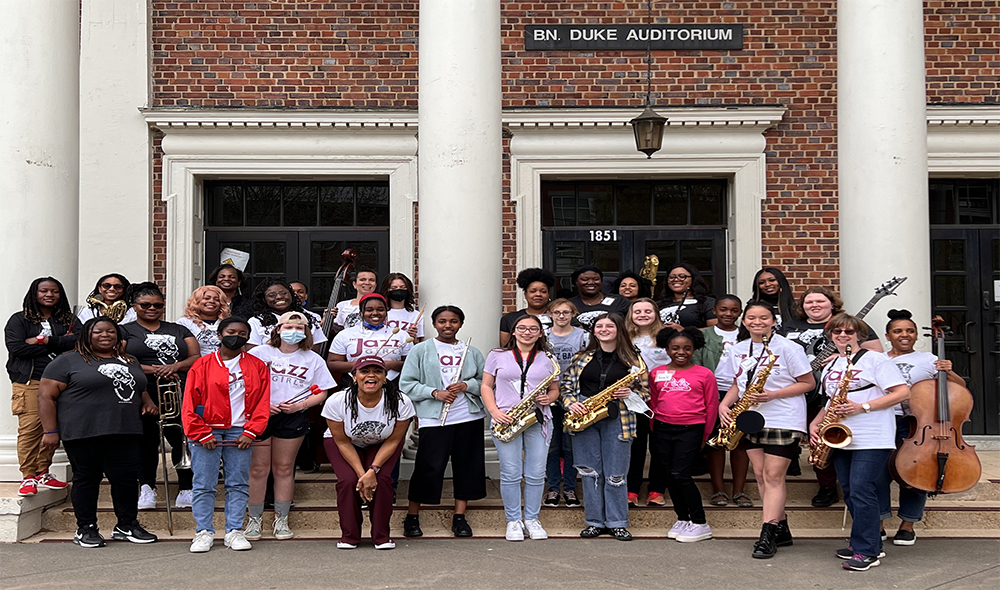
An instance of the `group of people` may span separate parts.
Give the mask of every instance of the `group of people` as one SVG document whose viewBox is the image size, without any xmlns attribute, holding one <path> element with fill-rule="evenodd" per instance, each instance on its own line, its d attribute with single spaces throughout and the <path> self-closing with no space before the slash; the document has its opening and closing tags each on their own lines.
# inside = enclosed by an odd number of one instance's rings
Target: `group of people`
<svg viewBox="0 0 1000 590">
<path fill-rule="evenodd" d="M 768 558 L 793 541 L 785 512 L 785 477 L 798 463 L 802 445 L 818 443 L 818 426 L 830 411 L 855 433 L 851 444 L 834 452 L 831 468 L 816 471 L 821 487 L 813 501 L 818 507 L 836 502 L 838 481 L 854 519 L 850 547 L 838 552 L 848 569 L 867 570 L 883 556 L 881 520 L 889 515 L 887 457 L 902 434 L 909 386 L 951 366 L 915 349 L 916 327 L 908 312 L 892 310 L 885 334 L 892 348 L 885 355 L 871 326 L 843 312 L 841 300 L 826 287 L 810 287 L 796 301 L 786 277 L 775 267 L 760 270 L 748 302 L 729 294 L 713 299 L 698 269 L 683 262 L 668 269 L 661 299 L 653 300 L 650 281 L 630 272 L 621 274 L 609 294 L 600 268 L 578 267 L 571 277 L 577 296 L 552 300 L 557 279 L 545 269 L 523 269 L 516 278 L 528 305 L 500 318 L 499 346 L 485 354 L 458 338 L 466 313 L 452 305 L 439 305 L 429 314 L 436 336 L 426 341 L 411 279 L 395 272 L 379 281 L 371 269 L 360 269 L 352 279 L 357 296 L 323 312 L 334 318 L 334 330 L 324 333 L 321 316 L 306 309 L 307 285 L 266 278 L 246 297 L 241 290 L 246 278 L 233 265 L 222 265 L 189 298 L 182 318 L 164 321 L 165 298 L 156 283 L 131 284 L 120 274 L 101 276 L 80 315 L 74 317 L 60 282 L 51 276 L 35 280 L 5 330 L 24 495 L 67 486 L 48 471 L 55 448 L 62 442 L 74 471 L 71 496 L 79 527 L 73 541 L 84 547 L 104 546 L 96 513 L 99 484 L 107 476 L 118 522 L 112 537 L 142 544 L 157 540 L 138 522 L 138 510 L 155 507 L 163 385 L 172 383 L 183 392 L 179 424 L 162 429 L 177 463 L 186 444 L 192 469 L 177 469 L 177 507 L 191 507 L 197 528 L 191 552 L 210 551 L 215 533 L 212 521 L 220 465 L 225 487 L 225 546 L 243 551 L 263 535 L 265 491 L 273 478 L 273 537 L 293 538 L 288 518 L 294 495 L 295 458 L 310 430 L 309 409 L 322 406 L 323 447 L 337 477 L 337 502 L 342 532 L 338 548 L 353 549 L 361 542 L 362 510 L 369 510 L 375 548 L 393 549 L 389 528 L 404 437 L 414 416 L 419 439 L 403 528 L 404 537 L 421 537 L 420 506 L 440 503 L 446 468 L 451 461 L 455 504 L 451 530 L 460 538 L 474 535 L 465 515 L 468 503 L 486 497 L 484 428 L 490 420 L 498 455 L 508 540 L 546 539 L 540 506 L 578 505 L 578 475 L 582 482 L 585 539 L 605 535 L 629 541 L 629 507 L 638 506 L 649 452 L 647 505 L 665 505 L 668 493 L 677 518 L 667 537 L 686 543 L 710 539 L 713 533 L 694 476 L 704 464 L 712 481 L 711 505 L 754 506 L 744 487 L 752 464 L 763 507 L 763 526 L 752 557 Z M 731 450 L 732 494 L 724 490 L 725 451 L 705 444 L 734 420 L 729 409 L 746 395 L 766 424 Z M 924 495 L 901 490 L 896 545 L 914 543 L 913 523 L 922 517 Z M 849 380 L 849 402 L 831 408 L 826 402 Z M 839 351 L 814 369 L 811 362 L 828 341 Z M 513 439 L 496 439 L 498 428 L 518 428 Z"/>
</svg>

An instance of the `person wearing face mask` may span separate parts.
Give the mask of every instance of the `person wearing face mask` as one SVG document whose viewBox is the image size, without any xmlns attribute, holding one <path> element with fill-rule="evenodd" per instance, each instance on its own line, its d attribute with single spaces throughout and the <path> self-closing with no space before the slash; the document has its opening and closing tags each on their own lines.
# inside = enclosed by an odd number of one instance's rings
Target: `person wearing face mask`
<svg viewBox="0 0 1000 590">
<path fill-rule="evenodd" d="M 176 323 L 189 329 L 198 342 L 201 357 L 212 353 L 219 349 L 218 323 L 223 319 L 230 316 L 228 303 L 224 293 L 218 287 L 207 285 L 194 290 L 187 302 L 184 314 Z"/>
<path fill-rule="evenodd" d="M 281 540 L 293 538 L 293 534 L 288 525 L 288 515 L 294 493 L 294 463 L 300 446 L 309 428 L 307 414 L 309 408 L 321 405 L 325 400 L 327 391 L 334 388 L 336 384 L 324 360 L 313 351 L 308 319 L 300 312 L 286 312 L 280 318 L 267 344 L 253 348 L 249 353 L 269 365 L 271 378 L 269 418 L 267 428 L 257 439 L 262 441 L 270 439 L 270 444 L 253 447 L 250 471 L 250 495 L 248 507 L 249 518 L 244 531 L 245 537 L 251 541 L 259 539 L 262 533 L 262 518 L 268 475 L 273 473 L 275 514 L 272 526 L 274 538 Z"/>
<path fill-rule="evenodd" d="M 551 292 L 555 285 L 555 277 L 551 272 L 538 268 L 527 268 L 518 273 L 517 284 L 523 291 L 528 307 L 503 315 L 500 321 L 499 341 L 501 347 L 506 346 L 512 335 L 513 322 L 523 315 L 530 315 L 536 317 L 542 324 L 546 334 L 550 332 L 552 325 L 552 320 L 547 314 Z"/>
<path fill-rule="evenodd" d="M 230 315 L 248 319 L 254 315 L 254 311 L 251 298 L 243 295 L 242 290 L 242 285 L 245 281 L 245 274 L 234 265 L 226 263 L 216 267 L 209 275 L 205 285 L 214 285 L 222 290 L 226 301 L 229 305 Z"/>
<path fill-rule="evenodd" d="M 99 278 L 94 288 L 87 297 L 87 305 L 79 311 L 78 318 L 82 324 L 95 317 L 105 316 L 105 306 L 111 306 L 118 301 L 124 301 L 126 293 L 130 286 L 130 282 L 123 275 L 116 273 L 110 273 Z M 123 324 L 135 321 L 135 310 L 129 307 L 122 318 L 118 323 Z M 90 300 L 98 300 L 103 302 L 103 306 L 93 302 Z"/>
<path fill-rule="evenodd" d="M 376 272 L 371 268 L 361 267 L 356 273 L 352 284 L 357 294 L 355 298 L 338 302 L 333 312 L 335 316 L 334 322 L 336 331 L 357 326 L 363 321 L 359 309 L 361 299 L 365 296 L 375 292 L 378 285 Z"/>
<path fill-rule="evenodd" d="M 421 313 L 417 310 L 413 282 L 404 273 L 389 273 L 383 280 L 379 290 L 380 294 L 386 298 L 389 304 L 386 323 L 391 328 L 399 328 L 401 333 L 406 332 L 406 337 L 414 339 L 401 349 L 401 355 L 405 357 L 414 344 L 424 341 L 424 328 Z"/>
<path fill-rule="evenodd" d="M 578 312 L 574 322 L 588 330 L 592 328 L 594 322 L 597 317 L 606 313 L 615 313 L 623 317 L 627 316 L 631 302 L 626 298 L 618 294 L 604 295 L 603 290 L 603 272 L 597 267 L 593 265 L 585 265 L 575 269 L 571 276 L 571 280 L 576 287 L 578 292 L 577 296 L 570 298 L 570 302 L 577 308 Z"/>
<path fill-rule="evenodd" d="M 753 293 L 749 301 L 763 301 L 769 304 L 777 310 L 777 330 L 782 333 L 782 327 L 795 318 L 796 314 L 794 294 L 786 277 L 778 268 L 766 267 L 757 272 L 753 281 Z"/>
<path fill-rule="evenodd" d="M 326 337 L 323 333 L 319 317 L 304 310 L 296 297 L 290 284 L 282 278 L 268 278 L 261 282 L 254 291 L 253 300 L 254 315 L 248 319 L 251 330 L 249 344 L 253 346 L 262 345 L 269 341 L 272 332 L 280 315 L 289 312 L 298 312 L 303 314 L 309 319 L 313 340 L 313 345 L 317 346 L 326 341 Z"/>
<path fill-rule="evenodd" d="M 249 496 L 249 475 L 251 460 L 251 445 L 264 431 L 268 424 L 271 380 L 268 367 L 262 360 L 243 352 L 251 329 L 243 318 L 231 317 L 220 321 L 219 328 L 221 347 L 215 353 L 201 357 L 192 365 L 188 373 L 182 411 L 184 433 L 191 442 L 190 446 L 194 489 L 192 508 L 196 533 L 189 550 L 193 553 L 202 553 L 211 550 L 215 533 L 213 522 L 216 488 L 221 463 L 224 476 L 225 498 L 225 546 L 238 551 L 252 549 L 243 531 L 244 517 Z"/>
<path fill-rule="evenodd" d="M 660 317 L 665 327 L 670 327 L 679 331 L 686 327 L 701 328 L 712 326 L 717 322 L 713 310 L 716 301 L 708 294 L 708 288 L 700 272 L 693 266 L 687 263 L 679 263 L 669 269 L 666 280 L 666 287 L 659 303 Z"/>
<path fill-rule="evenodd" d="M 386 324 L 388 301 L 379 293 L 371 293 L 362 297 L 359 303 L 362 323 L 337 333 L 331 346 L 327 361 L 331 372 L 345 375 L 344 385 L 349 385 L 347 375 L 353 368 L 354 361 L 363 356 L 379 356 L 385 363 L 390 381 L 398 377 L 403 365 L 401 352 L 405 344 L 406 334 L 400 330 L 395 331 Z"/>
<path fill-rule="evenodd" d="M 640 298 L 652 298 L 651 282 L 647 279 L 641 277 L 633 271 L 629 270 L 622 273 L 615 280 L 612 287 L 612 291 L 624 297 L 633 303 Z"/>
</svg>

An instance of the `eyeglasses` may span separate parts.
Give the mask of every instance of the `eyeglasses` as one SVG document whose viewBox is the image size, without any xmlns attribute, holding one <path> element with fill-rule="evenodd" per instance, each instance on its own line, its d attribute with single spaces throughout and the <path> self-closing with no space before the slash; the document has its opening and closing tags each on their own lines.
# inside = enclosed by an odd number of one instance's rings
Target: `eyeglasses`
<svg viewBox="0 0 1000 590">
<path fill-rule="evenodd" d="M 538 333 L 541 330 L 536 326 L 516 326 L 515 331 L 519 333 L 534 334 Z"/>
<path fill-rule="evenodd" d="M 692 275 L 670 275 L 666 278 L 670 281 L 680 280 L 684 280 L 688 279 L 692 277 Z"/>
<path fill-rule="evenodd" d="M 856 330 L 847 328 L 836 328 L 831 330 L 832 335 L 837 335 L 842 333 L 850 336 L 856 334 Z"/>
<path fill-rule="evenodd" d="M 550 315 L 555 316 L 571 316 L 573 312 L 568 310 L 564 311 L 554 311 L 550 313 Z"/>
<path fill-rule="evenodd" d="M 100 288 L 107 290 L 123 290 L 124 286 L 120 283 L 114 284 L 107 282 L 100 284 Z"/>
<path fill-rule="evenodd" d="M 162 302 L 153 303 L 149 302 L 141 302 L 136 304 L 142 309 L 147 310 L 151 308 L 158 309 L 163 309 L 166 305 Z"/>
</svg>

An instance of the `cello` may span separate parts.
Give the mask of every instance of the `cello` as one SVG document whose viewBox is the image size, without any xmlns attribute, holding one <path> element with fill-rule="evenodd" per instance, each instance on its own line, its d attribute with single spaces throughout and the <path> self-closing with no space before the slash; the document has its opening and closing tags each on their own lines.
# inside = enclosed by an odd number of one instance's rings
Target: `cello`
<svg viewBox="0 0 1000 590">
<path fill-rule="evenodd" d="M 968 422 L 973 405 L 972 395 L 964 386 L 947 380 L 947 372 L 939 370 L 935 379 L 920 381 L 912 386 L 909 405 L 911 411 L 909 435 L 895 452 L 889 463 L 894 477 L 899 483 L 932 495 L 939 493 L 957 493 L 967 491 L 976 485 L 981 475 L 981 464 L 974 447 L 963 440 L 961 432 L 963 423 Z M 937 316 L 933 319 L 932 335 L 937 343 L 938 360 L 945 360 L 945 333 L 947 329 L 941 317 Z"/>
</svg>

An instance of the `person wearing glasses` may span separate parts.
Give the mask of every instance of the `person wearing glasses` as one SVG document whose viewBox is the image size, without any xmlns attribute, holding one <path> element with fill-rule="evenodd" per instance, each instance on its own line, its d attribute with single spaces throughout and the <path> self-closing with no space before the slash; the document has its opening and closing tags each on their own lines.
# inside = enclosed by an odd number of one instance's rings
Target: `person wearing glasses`
<svg viewBox="0 0 1000 590">
<path fill-rule="evenodd" d="M 500 321 L 499 341 L 501 347 L 505 347 L 512 336 L 513 323 L 523 315 L 530 315 L 538 318 L 547 334 L 552 328 L 552 320 L 547 314 L 551 291 L 555 285 L 555 276 L 549 271 L 538 268 L 527 268 L 518 273 L 517 284 L 523 291 L 528 307 L 503 315 Z"/>
<path fill-rule="evenodd" d="M 136 314 L 136 321 L 122 326 L 127 352 L 137 359 L 148 381 L 146 390 L 154 404 L 159 404 L 159 384 L 178 380 L 182 392 L 183 381 L 188 369 L 200 355 L 200 348 L 197 340 L 188 328 L 175 323 L 162 321 L 165 304 L 163 294 L 155 283 L 143 282 L 132 286 L 127 298 Z M 142 416 L 143 430 L 141 449 L 139 510 L 150 510 L 156 507 L 157 495 L 156 484 L 160 442 L 158 417 L 155 413 Z M 192 499 L 192 478 L 190 469 L 177 469 L 179 492 L 175 502 L 176 507 L 190 507 Z M 175 464 L 181 460 L 183 433 L 178 420 L 176 425 L 167 425 L 163 434 L 171 446 L 171 459 Z"/>
<path fill-rule="evenodd" d="M 715 325 L 717 321 L 713 311 L 715 301 L 708 293 L 708 287 L 700 273 L 695 267 L 687 263 L 679 263 L 668 270 L 666 288 L 659 303 L 659 313 L 664 326 L 680 331 L 689 327 L 699 329 Z"/>
<path fill-rule="evenodd" d="M 86 299 L 96 299 L 102 301 L 104 305 L 109 306 L 120 300 L 124 300 L 126 292 L 130 285 L 128 279 L 119 273 L 111 273 L 101 277 Z M 81 309 L 77 315 L 82 324 L 95 317 L 104 316 L 104 306 L 88 301 L 87 306 Z M 123 324 L 135 321 L 136 317 L 134 309 L 129 308 L 122 319 L 118 323 Z"/>
<path fill-rule="evenodd" d="M 605 295 L 603 291 L 603 273 L 596 265 L 586 265 L 576 268 L 570 277 L 579 294 L 569 299 L 577 309 L 578 313 L 574 322 L 590 331 L 596 318 L 607 313 L 614 313 L 626 318 L 631 303 L 630 300 L 618 294 Z"/>
</svg>

